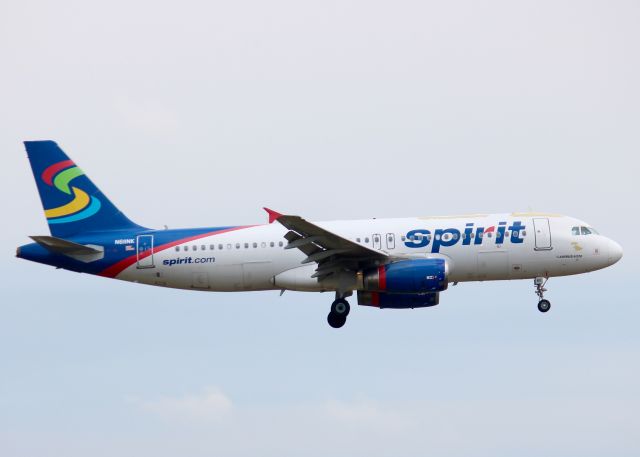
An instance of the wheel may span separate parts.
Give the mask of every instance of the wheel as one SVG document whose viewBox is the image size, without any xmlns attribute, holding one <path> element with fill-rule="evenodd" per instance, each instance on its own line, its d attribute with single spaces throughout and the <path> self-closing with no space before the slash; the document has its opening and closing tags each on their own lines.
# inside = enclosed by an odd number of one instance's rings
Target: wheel
<svg viewBox="0 0 640 457">
<path fill-rule="evenodd" d="M 332 313 L 338 316 L 343 316 L 345 319 L 349 315 L 350 309 L 350 305 L 346 300 L 342 299 L 338 299 L 333 302 L 331 306 L 331 313 Z"/>
<path fill-rule="evenodd" d="M 543 313 L 544 313 L 548 312 L 551 306 L 550 302 L 548 300 L 544 299 L 542 300 L 540 300 L 538 304 L 538 310 Z"/>
<path fill-rule="evenodd" d="M 346 322 L 346 316 L 341 316 L 336 314 L 332 312 L 330 312 L 327 317 L 327 320 L 329 324 L 332 328 L 341 328 Z"/>
</svg>

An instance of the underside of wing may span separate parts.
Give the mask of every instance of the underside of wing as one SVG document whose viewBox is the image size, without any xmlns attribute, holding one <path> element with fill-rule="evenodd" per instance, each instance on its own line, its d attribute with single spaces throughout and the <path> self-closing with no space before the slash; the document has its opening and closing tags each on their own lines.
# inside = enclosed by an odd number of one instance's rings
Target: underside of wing
<svg viewBox="0 0 640 457">
<path fill-rule="evenodd" d="M 388 263 L 391 259 L 386 253 L 372 249 L 333 233 L 298 216 L 290 215 L 281 215 L 277 213 L 277 217 L 273 218 L 289 230 L 285 235 L 288 242 L 285 249 L 298 249 L 307 256 L 302 262 L 303 264 L 315 262 L 318 266 L 313 276 L 321 280 L 342 271 L 356 271 Z"/>
</svg>

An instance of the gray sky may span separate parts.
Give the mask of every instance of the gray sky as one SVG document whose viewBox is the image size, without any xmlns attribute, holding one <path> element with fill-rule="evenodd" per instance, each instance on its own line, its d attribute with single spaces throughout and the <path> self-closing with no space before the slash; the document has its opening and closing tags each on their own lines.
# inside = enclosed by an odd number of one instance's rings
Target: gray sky
<svg viewBox="0 0 640 457">
<path fill-rule="evenodd" d="M 299 2 L 4 1 L 0 5 L 0 147 L 4 155 L 0 194 L 3 211 L 0 317 L 0 453 L 4 456 L 225 456 L 422 456 L 429 453 L 446 456 L 628 456 L 640 454 L 639 424 L 640 391 L 636 242 L 640 105 L 640 6 L 636 1 L 440 2 L 376 1 Z M 21 140 L 54 138 L 129 217 L 146 226 L 201 226 L 265 222 L 264 206 L 318 220 L 537 209 L 568 214 L 586 220 L 624 246 L 625 259 L 606 271 L 549 281 L 553 311 L 540 316 L 530 282 L 464 284 L 445 292 L 437 308 L 409 311 L 354 309 L 346 328 L 335 332 L 325 324 L 330 295 L 285 293 L 210 294 L 159 289 L 75 274 L 14 259 L 14 248 L 47 229 Z"/>
</svg>

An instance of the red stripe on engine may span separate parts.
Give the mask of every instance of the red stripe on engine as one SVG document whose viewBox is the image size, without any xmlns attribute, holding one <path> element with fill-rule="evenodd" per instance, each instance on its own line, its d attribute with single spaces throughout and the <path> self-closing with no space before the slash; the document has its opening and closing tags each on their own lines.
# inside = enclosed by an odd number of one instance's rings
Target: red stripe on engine
<svg viewBox="0 0 640 457">
<path fill-rule="evenodd" d="M 380 290 L 382 291 L 386 290 L 387 285 L 386 282 L 386 267 L 384 266 L 380 266 L 379 268 L 378 266 L 379 283 L 378 285 Z"/>
<path fill-rule="evenodd" d="M 116 263 L 99 273 L 100 276 L 113 278 L 124 270 L 138 261 L 147 257 L 153 253 L 154 254 L 180 244 L 206 237 L 226 233 L 237 230 L 253 227 L 256 225 L 249 226 L 244 226 L 209 232 L 185 238 L 180 239 L 167 243 L 158 246 L 154 246 L 153 250 L 149 250 L 139 254 L 136 253 Z"/>
<path fill-rule="evenodd" d="M 380 307 L 379 298 L 379 294 L 376 292 L 372 292 L 371 295 L 371 306 L 376 307 Z"/>
<path fill-rule="evenodd" d="M 44 182 L 49 185 L 52 185 L 52 180 L 54 175 L 61 170 L 75 165 L 72 160 L 65 160 L 67 161 L 62 161 L 54 164 L 45 169 L 42 174 L 41 177 Z"/>
</svg>

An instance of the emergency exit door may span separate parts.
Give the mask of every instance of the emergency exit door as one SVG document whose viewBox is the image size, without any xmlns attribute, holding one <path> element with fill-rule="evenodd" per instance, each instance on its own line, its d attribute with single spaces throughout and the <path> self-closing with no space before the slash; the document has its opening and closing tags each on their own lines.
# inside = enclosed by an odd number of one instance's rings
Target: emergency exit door
<svg viewBox="0 0 640 457">
<path fill-rule="evenodd" d="M 377 250 L 381 250 L 382 248 L 382 236 L 379 234 L 374 234 L 372 235 L 373 241 L 373 248 Z"/>
</svg>

